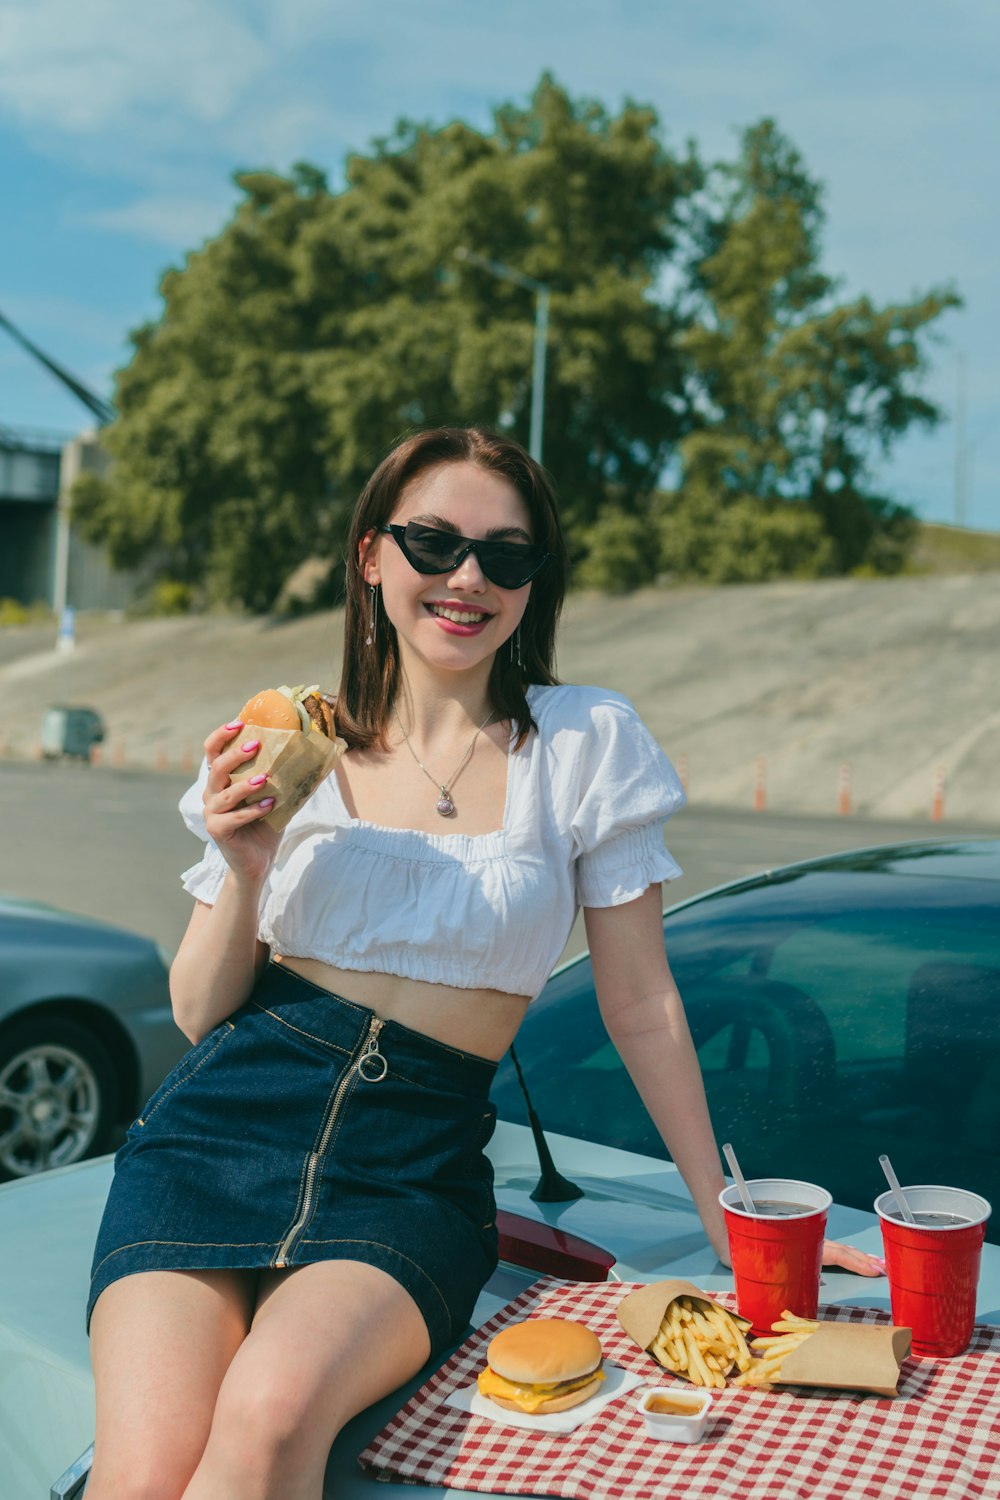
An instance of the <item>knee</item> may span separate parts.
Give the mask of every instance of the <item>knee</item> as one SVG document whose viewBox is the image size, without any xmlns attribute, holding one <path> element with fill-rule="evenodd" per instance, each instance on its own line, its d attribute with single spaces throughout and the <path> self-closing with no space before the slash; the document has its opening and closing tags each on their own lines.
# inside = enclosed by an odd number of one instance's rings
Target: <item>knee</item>
<svg viewBox="0 0 1000 1500">
<path fill-rule="evenodd" d="M 294 1473 L 314 1465 L 318 1452 L 325 1456 L 340 1424 L 287 1374 L 285 1379 L 266 1376 L 252 1380 L 225 1381 L 218 1396 L 208 1445 L 216 1448 L 229 1473 L 245 1473 L 258 1483 L 267 1474 L 288 1482 Z"/>
</svg>

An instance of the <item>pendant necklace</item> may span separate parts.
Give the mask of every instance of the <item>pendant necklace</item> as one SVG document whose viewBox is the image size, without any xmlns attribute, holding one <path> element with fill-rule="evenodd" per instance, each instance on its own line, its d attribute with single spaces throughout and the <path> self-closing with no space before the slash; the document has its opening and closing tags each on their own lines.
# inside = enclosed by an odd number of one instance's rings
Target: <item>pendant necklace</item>
<svg viewBox="0 0 1000 1500">
<path fill-rule="evenodd" d="M 456 807 L 450 793 L 450 789 L 471 757 L 476 742 L 479 736 L 495 715 L 493 709 L 475 732 L 459 764 L 445 783 L 438 783 L 419 758 L 399 717 L 398 711 L 394 710 L 396 720 L 407 746 L 417 765 L 438 789 L 440 795 L 436 804 L 436 811 L 443 817 L 453 817 L 456 812 Z"/>
</svg>

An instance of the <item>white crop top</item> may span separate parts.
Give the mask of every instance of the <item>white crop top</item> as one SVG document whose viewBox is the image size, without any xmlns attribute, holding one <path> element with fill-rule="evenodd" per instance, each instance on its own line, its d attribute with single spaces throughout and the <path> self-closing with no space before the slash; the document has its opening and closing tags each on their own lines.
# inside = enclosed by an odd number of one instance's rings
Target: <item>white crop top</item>
<svg viewBox="0 0 1000 1500">
<path fill-rule="evenodd" d="M 579 907 L 606 907 L 634 900 L 650 885 L 683 873 L 664 847 L 662 825 L 686 800 L 681 784 L 670 763 L 627 698 L 593 687 L 534 685 L 526 693 L 538 729 L 509 759 L 503 827 L 497 832 L 474 836 L 387 828 L 349 816 L 335 774 L 329 776 L 288 823 L 261 897 L 259 938 L 280 955 L 316 959 L 346 970 L 374 971 L 462 988 L 483 988 L 534 997 L 560 957 Z M 204 858 L 181 876 L 185 889 L 200 902 L 214 904 L 228 868 L 216 846 L 208 840 Z M 186 826 L 207 841 L 202 802 L 206 765 L 180 802 Z"/>
</svg>

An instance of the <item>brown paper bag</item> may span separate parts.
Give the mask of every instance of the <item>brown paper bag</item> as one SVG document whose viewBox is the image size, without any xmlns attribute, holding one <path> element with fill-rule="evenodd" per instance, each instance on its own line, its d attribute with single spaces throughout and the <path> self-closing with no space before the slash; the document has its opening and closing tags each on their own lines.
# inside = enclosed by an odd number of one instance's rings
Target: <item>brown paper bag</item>
<svg viewBox="0 0 1000 1500">
<path fill-rule="evenodd" d="M 897 1392 L 900 1363 L 910 1354 L 911 1330 L 889 1325 L 830 1322 L 821 1322 L 820 1327 L 786 1355 L 773 1384 L 870 1391 L 883 1396 L 894 1396 Z M 717 1307 L 712 1298 L 688 1281 L 668 1280 L 646 1285 L 628 1294 L 618 1306 L 617 1315 L 623 1329 L 644 1350 L 649 1351 L 669 1304 L 680 1296 L 694 1296 Z M 657 1370 L 663 1369 L 652 1354 Z"/>
<path fill-rule="evenodd" d="M 247 730 L 260 740 L 260 748 L 254 756 L 230 775 L 233 782 L 242 782 L 255 775 L 268 774 L 268 782 L 247 799 L 245 805 L 253 805 L 267 796 L 275 796 L 275 806 L 262 820 L 280 832 L 316 788 L 332 771 L 336 761 L 347 749 L 347 743 L 339 737 L 332 739 L 317 731 L 284 730 L 248 725 Z"/>
</svg>

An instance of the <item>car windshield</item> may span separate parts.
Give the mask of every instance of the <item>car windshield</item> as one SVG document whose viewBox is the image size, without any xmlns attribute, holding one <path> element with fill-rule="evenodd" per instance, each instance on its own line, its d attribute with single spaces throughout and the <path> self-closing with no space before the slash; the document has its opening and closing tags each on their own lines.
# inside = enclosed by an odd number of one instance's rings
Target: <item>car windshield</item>
<svg viewBox="0 0 1000 1500">
<path fill-rule="evenodd" d="M 987 881 L 915 879 L 896 874 L 810 870 L 708 896 L 674 912 L 665 922 L 667 953 L 688 1013 L 718 1141 L 732 1139 L 747 1174 L 806 1178 L 823 1184 L 841 1202 L 868 1209 L 884 1185 L 877 1157 L 886 1150 L 904 1181 L 953 1183 L 993 1198 L 1000 1190 L 1000 886 Z M 552 980 L 525 1019 L 515 1050 L 544 1128 L 660 1157 L 667 1154 L 603 1028 L 594 996 L 590 963 L 585 957 Z M 526 1120 L 523 1099 L 508 1061 L 499 1070 L 493 1094 L 503 1118 Z"/>
</svg>

